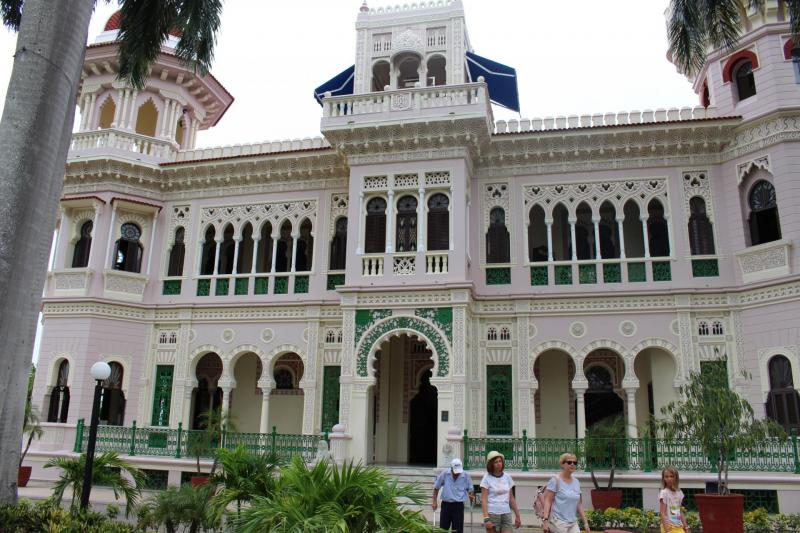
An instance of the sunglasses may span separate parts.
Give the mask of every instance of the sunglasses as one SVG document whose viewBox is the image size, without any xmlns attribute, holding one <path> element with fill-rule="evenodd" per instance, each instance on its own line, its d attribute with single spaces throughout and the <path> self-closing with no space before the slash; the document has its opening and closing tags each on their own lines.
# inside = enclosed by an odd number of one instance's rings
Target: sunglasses
<svg viewBox="0 0 800 533">
<path fill-rule="evenodd" d="M 570 465 L 575 466 L 579 465 L 577 461 L 573 461 L 567 460 L 568 461 L 563 461 L 562 464 Z"/>
</svg>

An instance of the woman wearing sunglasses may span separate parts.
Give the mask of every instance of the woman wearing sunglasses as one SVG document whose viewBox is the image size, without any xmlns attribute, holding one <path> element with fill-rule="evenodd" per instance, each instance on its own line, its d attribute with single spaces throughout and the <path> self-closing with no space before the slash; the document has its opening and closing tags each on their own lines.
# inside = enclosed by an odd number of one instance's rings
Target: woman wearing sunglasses
<svg viewBox="0 0 800 533">
<path fill-rule="evenodd" d="M 559 458 L 561 472 L 549 480 L 545 492 L 543 531 L 551 533 L 580 533 L 577 518 L 580 517 L 585 527 L 586 533 L 590 533 L 589 525 L 582 505 L 580 484 L 578 479 L 573 474 L 577 467 L 577 459 L 574 454 L 564 453 Z"/>
</svg>

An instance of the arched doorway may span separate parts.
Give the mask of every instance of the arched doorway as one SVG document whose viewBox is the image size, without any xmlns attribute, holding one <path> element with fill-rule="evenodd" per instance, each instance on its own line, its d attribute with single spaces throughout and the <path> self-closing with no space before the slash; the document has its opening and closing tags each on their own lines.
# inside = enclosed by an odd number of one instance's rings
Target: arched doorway
<svg viewBox="0 0 800 533">
<path fill-rule="evenodd" d="M 111 369 L 111 373 L 107 379 L 103 381 L 101 403 L 99 417 L 99 423 L 103 425 L 109 425 L 122 426 L 124 423 L 124 417 L 126 400 L 123 390 L 124 368 L 119 362 L 111 362 L 109 365 Z"/>
<path fill-rule="evenodd" d="M 218 381 L 222 374 L 223 364 L 221 359 L 218 354 L 212 352 L 204 355 L 197 363 L 195 373 L 198 385 L 193 391 L 191 429 L 201 429 L 202 419 L 202 414 L 221 408 L 222 400 L 222 389 L 218 387 Z"/>
<path fill-rule="evenodd" d="M 661 408 L 665 406 L 672 401 L 678 399 L 678 394 L 673 382 L 677 372 L 677 366 L 672 356 L 664 349 L 652 347 L 644 349 L 637 354 L 634 360 L 634 371 L 640 384 L 636 394 L 636 424 L 638 428 L 646 428 L 654 416 L 657 418 L 661 416 Z"/>
<path fill-rule="evenodd" d="M 575 374 L 575 365 L 569 354 L 559 350 L 547 350 L 537 357 L 534 364 L 534 374 L 538 381 L 538 388 L 535 394 L 534 404 L 536 420 L 536 438 L 573 438 L 576 434 L 575 397 L 571 384 Z"/>
<path fill-rule="evenodd" d="M 230 414 L 239 432 L 257 433 L 260 429 L 260 423 L 262 400 L 261 390 L 257 385 L 262 373 L 262 362 L 253 351 L 242 355 L 236 359 L 233 369 L 236 386 L 231 392 L 230 403 Z"/>
<path fill-rule="evenodd" d="M 433 366 L 432 353 L 425 342 L 406 334 L 392 337 L 381 344 L 373 365 L 375 384 L 371 387 L 369 415 L 372 444 L 368 454 L 372 463 L 435 465 L 437 454 L 437 429 L 438 395 L 437 390 L 430 382 Z"/>
<path fill-rule="evenodd" d="M 305 369 L 302 360 L 296 353 L 286 353 L 279 357 L 274 364 L 273 371 L 274 386 L 270 393 L 269 406 L 269 418 L 268 427 L 270 431 L 274 425 L 278 433 L 285 434 L 301 434 L 303 425 L 304 390 L 299 386 Z"/>
<path fill-rule="evenodd" d="M 588 388 L 584 396 L 586 428 L 588 429 L 600 421 L 624 416 L 625 403 L 618 393 L 621 389 L 621 383 L 624 376 L 624 363 L 621 357 L 611 350 L 599 349 L 590 353 L 584 361 L 584 374 L 588 382 Z"/>
</svg>

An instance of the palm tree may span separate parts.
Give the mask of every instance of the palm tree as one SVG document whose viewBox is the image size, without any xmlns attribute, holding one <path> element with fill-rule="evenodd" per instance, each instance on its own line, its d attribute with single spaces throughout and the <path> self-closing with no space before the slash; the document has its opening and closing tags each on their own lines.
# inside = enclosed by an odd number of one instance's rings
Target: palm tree
<svg viewBox="0 0 800 533">
<path fill-rule="evenodd" d="M 172 487 L 157 493 L 140 507 L 139 529 L 144 530 L 157 529 L 163 525 L 167 533 L 177 533 L 179 526 L 184 526 L 189 532 L 193 533 L 201 529 L 206 530 L 213 529 L 218 525 L 219 521 L 211 511 L 208 504 L 211 497 L 211 488 L 207 485 L 196 487 L 185 484 L 178 488 Z"/>
<path fill-rule="evenodd" d="M 737 46 L 740 33 L 748 24 L 748 13 L 756 10 L 763 11 L 767 0 L 671 0 L 668 12 L 667 30 L 669 45 L 669 52 L 675 65 L 683 72 L 691 76 L 697 74 L 703 67 L 708 48 L 724 48 L 730 51 Z M 800 33 L 800 2 L 793 0 L 778 0 L 787 11 L 792 34 L 797 38 Z"/>
<path fill-rule="evenodd" d="M 214 476 L 218 462 L 218 456 L 213 451 L 222 445 L 223 434 L 227 431 L 236 431 L 235 423 L 232 416 L 227 412 L 223 413 L 221 409 L 211 409 L 199 415 L 200 430 L 191 430 L 187 436 L 187 454 L 195 456 L 198 477 L 201 473 L 200 460 L 202 456 L 213 454 L 213 461 L 209 476 Z"/>
<path fill-rule="evenodd" d="M 23 433 L 28 435 L 26 445 L 20 456 L 19 465 L 21 467 L 25 457 L 32 443 L 35 438 L 41 438 L 44 434 L 38 414 L 34 408 L 28 403 L 26 406 L 24 422 Z"/>
<path fill-rule="evenodd" d="M 277 479 L 276 475 L 281 462 L 278 455 L 269 453 L 261 455 L 251 453 L 244 447 L 240 445 L 233 450 L 221 449 L 216 452 L 221 471 L 212 477 L 211 483 L 219 488 L 213 498 L 212 507 L 216 516 L 221 518 L 230 504 L 235 501 L 237 505 L 237 517 L 241 508 L 241 502 L 249 502 L 254 497 L 267 497 L 273 494 L 277 485 Z"/>
<path fill-rule="evenodd" d="M 0 0 L 0 12 L 6 25 L 19 31 L 13 68 L 0 127 L 0 295 L 0 337 L 5 342 L 0 361 L 0 492 L 0 503 L 14 503 L 16 499 L 16 480 L 23 426 L 26 374 L 29 367 L 37 318 L 75 111 L 76 98 L 94 0 Z M 212 61 L 216 33 L 219 26 L 222 0 L 118 0 L 122 7 L 120 38 L 120 75 L 134 85 L 142 86 L 150 65 L 171 28 L 176 28 L 181 35 L 176 54 L 204 71 Z"/>
<path fill-rule="evenodd" d="M 120 458 L 117 452 L 106 452 L 95 457 L 93 465 L 92 485 L 101 484 L 111 488 L 116 499 L 121 495 L 126 499 L 126 516 L 130 515 L 140 496 L 145 477 L 142 471 L 128 462 Z M 86 455 L 82 453 L 81 457 L 56 457 L 45 463 L 44 468 L 58 467 L 62 471 L 60 477 L 53 487 L 53 499 L 60 505 L 67 487 L 73 491 L 70 506 L 71 512 L 76 512 L 82 494 Z M 124 470 L 132 478 L 133 482 L 121 475 Z"/>
<path fill-rule="evenodd" d="M 403 531 L 409 533 L 430 532 L 432 528 L 419 512 L 401 508 L 400 499 L 419 505 L 426 499 L 417 486 L 400 486 L 385 471 L 371 466 L 367 467 L 350 463 L 341 466 L 324 462 L 308 467 L 301 458 L 296 456 L 290 465 L 282 469 L 278 485 L 271 495 L 254 497 L 249 508 L 242 510 L 240 519 L 236 521 L 236 529 L 241 533 L 269 531 L 279 531 L 287 533 L 314 531 L 322 533 L 346 531 L 352 533 L 383 532 Z"/>
</svg>

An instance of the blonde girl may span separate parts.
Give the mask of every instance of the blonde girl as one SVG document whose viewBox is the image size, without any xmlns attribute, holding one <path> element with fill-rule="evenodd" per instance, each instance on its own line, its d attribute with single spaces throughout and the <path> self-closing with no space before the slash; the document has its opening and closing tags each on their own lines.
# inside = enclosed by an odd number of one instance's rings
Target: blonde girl
<svg viewBox="0 0 800 533">
<path fill-rule="evenodd" d="M 689 529 L 685 517 L 684 510 L 682 504 L 684 496 L 679 487 L 679 472 L 675 467 L 670 466 L 662 469 L 662 489 L 659 494 L 659 505 L 660 513 L 661 533 L 689 533 Z"/>
</svg>

